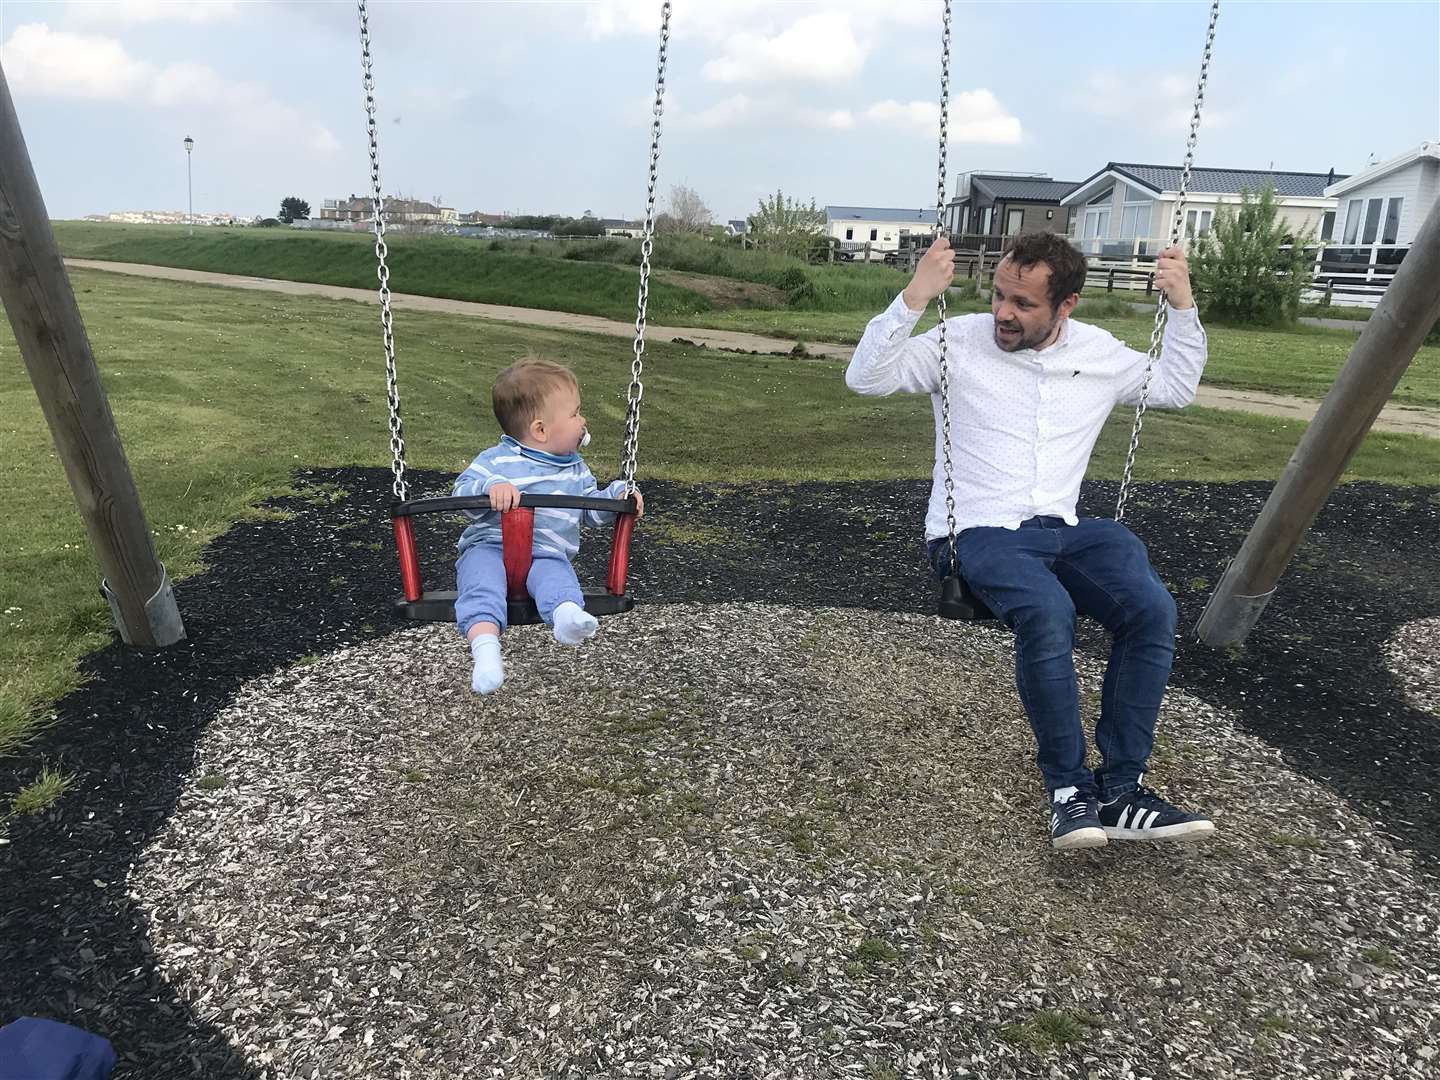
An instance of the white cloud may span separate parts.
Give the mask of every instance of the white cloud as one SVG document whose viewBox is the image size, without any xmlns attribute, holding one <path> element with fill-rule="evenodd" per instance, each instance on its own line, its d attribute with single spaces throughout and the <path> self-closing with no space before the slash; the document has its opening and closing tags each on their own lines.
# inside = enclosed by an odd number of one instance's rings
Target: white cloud
<svg viewBox="0 0 1440 1080">
<path fill-rule="evenodd" d="M 1149 133 L 1174 133 L 1181 142 L 1188 133 L 1192 115 L 1195 82 L 1174 74 L 1154 72 L 1122 73 L 1107 70 L 1091 74 L 1079 99 L 1081 110 L 1103 117 L 1128 120 Z M 1223 128 L 1233 120 L 1233 111 L 1216 107 L 1208 101 L 1202 112 L 1202 129 Z"/>
<path fill-rule="evenodd" d="M 677 126 L 708 129 L 758 127 L 796 127 L 847 130 L 855 126 L 856 120 L 852 112 L 846 109 L 824 109 L 772 98 L 756 99 L 742 93 L 731 96 L 695 113 L 682 113 L 677 120 Z"/>
<path fill-rule="evenodd" d="M 901 127 L 912 132 L 938 135 L 939 108 L 937 103 L 928 101 L 915 101 L 903 103 L 892 100 L 885 100 L 871 105 L 864 112 L 865 118 L 874 123 Z"/>
<path fill-rule="evenodd" d="M 77 0 L 68 4 L 65 10 L 65 21 L 72 26 L 125 26 L 165 21 L 172 21 L 198 24 L 231 20 L 239 16 L 242 5 L 236 0 L 99 0 Z"/>
<path fill-rule="evenodd" d="M 855 126 L 856 121 L 852 111 L 845 109 L 837 109 L 829 110 L 816 108 L 800 107 L 795 110 L 795 119 L 804 126 L 826 128 L 834 130 L 848 130 Z"/>
<path fill-rule="evenodd" d="M 683 114 L 676 119 L 683 125 L 691 125 L 702 128 L 726 128 L 747 125 L 765 117 L 765 110 L 756 102 L 744 94 L 737 94 L 688 116 Z"/>
<path fill-rule="evenodd" d="M 296 148 L 315 154 L 330 154 L 340 147 L 333 133 L 295 108 L 276 100 L 262 84 L 228 80 L 208 66 L 185 62 L 158 66 L 130 55 L 119 41 L 106 37 L 51 30 L 45 23 L 19 25 L 2 48 L 8 81 L 18 94 L 140 104 L 163 108 L 204 106 L 213 110 L 225 130 L 278 141 L 288 133 L 300 143 Z"/>
<path fill-rule="evenodd" d="M 15 91 L 40 95 L 98 100 L 122 99 L 139 94 L 153 71 L 150 66 L 128 55 L 123 46 L 113 39 L 52 31 L 44 24 L 26 24 L 16 28 L 3 50 L 3 58 L 9 82 Z"/>
<path fill-rule="evenodd" d="M 957 143 L 1012 144 L 1021 142 L 1024 134 L 1019 119 L 1009 114 L 990 90 L 982 88 L 951 95 L 947 122 L 949 142 Z M 932 135 L 939 139 L 939 104 L 933 101 L 914 101 L 906 103 L 888 100 L 872 104 L 864 113 L 866 120 L 900 127 L 918 134 Z"/>
<path fill-rule="evenodd" d="M 755 97 L 739 92 L 697 112 L 680 114 L 677 126 L 706 128 L 791 127 L 845 131 L 863 124 L 878 128 L 897 129 L 908 134 L 938 138 L 939 105 L 930 101 L 899 102 L 891 100 L 879 101 L 858 112 L 847 108 L 827 108 L 803 104 L 781 97 Z M 952 142 L 1007 144 L 1022 141 L 1021 121 L 1009 115 L 990 90 L 977 89 L 952 96 L 949 120 L 949 137 Z"/>
<path fill-rule="evenodd" d="M 800 19 L 772 38 L 740 32 L 727 40 L 722 55 L 706 63 L 702 72 L 708 80 L 725 83 L 758 83 L 784 81 L 838 82 L 854 76 L 864 67 L 866 49 L 856 40 L 849 16 L 839 12 L 823 12 Z"/>
<path fill-rule="evenodd" d="M 766 0 L 714 0 L 710 2 L 676 5 L 671 21 L 671 35 L 721 41 L 741 33 L 771 38 L 786 29 L 797 12 L 805 19 L 820 16 L 845 16 L 860 33 L 869 35 L 891 25 L 912 30 L 934 29 L 938 39 L 940 24 L 938 5 L 907 0 L 882 4 L 876 0 L 829 0 L 823 3 L 789 4 Z M 656 36 L 659 28 L 659 6 L 652 0 L 591 0 L 585 4 L 584 31 L 594 38 L 622 35 Z"/>
<path fill-rule="evenodd" d="M 949 134 L 952 141 L 960 143 L 987 143 L 1012 144 L 1022 142 L 1023 134 L 1020 120 L 1009 113 L 990 90 L 981 88 L 962 92 L 951 97 L 949 105 Z"/>
</svg>

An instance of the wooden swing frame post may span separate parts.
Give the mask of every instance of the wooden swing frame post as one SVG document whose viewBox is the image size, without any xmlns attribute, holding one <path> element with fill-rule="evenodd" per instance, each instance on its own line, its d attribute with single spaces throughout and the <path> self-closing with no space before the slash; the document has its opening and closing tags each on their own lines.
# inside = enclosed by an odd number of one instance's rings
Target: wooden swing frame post
<svg viewBox="0 0 1440 1080">
<path fill-rule="evenodd" d="M 123 448 L 23 138 L 4 72 L 0 67 L 0 295 L 57 450 L 65 468 L 102 575 L 101 591 L 109 602 L 117 629 L 126 643 L 143 647 L 169 646 L 186 638 L 171 584 L 156 553 L 152 536 Z"/>
<path fill-rule="evenodd" d="M 1276 590 L 1277 583 L 1324 503 L 1429 332 L 1440 319 L 1440 200 L 1433 206 L 1395 276 L 1301 440 L 1236 557 L 1230 562 L 1194 630 L 1206 645 L 1222 648 L 1243 642 Z"/>
</svg>

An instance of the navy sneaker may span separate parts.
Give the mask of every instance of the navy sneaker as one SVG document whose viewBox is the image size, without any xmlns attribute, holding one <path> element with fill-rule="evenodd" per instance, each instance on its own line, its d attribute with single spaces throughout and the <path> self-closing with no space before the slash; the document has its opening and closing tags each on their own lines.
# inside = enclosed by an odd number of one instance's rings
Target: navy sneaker
<svg viewBox="0 0 1440 1080">
<path fill-rule="evenodd" d="M 1186 813 L 1162 798 L 1155 792 L 1142 784 L 1134 790 L 1099 805 L 1099 819 L 1105 835 L 1111 839 L 1154 841 L 1184 839 L 1189 840 L 1202 839 L 1214 833 L 1214 824 L 1203 815 Z"/>
<path fill-rule="evenodd" d="M 1065 851 L 1102 846 L 1107 843 L 1107 836 L 1100 819 L 1098 799 L 1093 791 L 1081 788 L 1063 802 L 1054 802 L 1052 795 L 1050 829 L 1052 847 L 1058 851 Z"/>
</svg>

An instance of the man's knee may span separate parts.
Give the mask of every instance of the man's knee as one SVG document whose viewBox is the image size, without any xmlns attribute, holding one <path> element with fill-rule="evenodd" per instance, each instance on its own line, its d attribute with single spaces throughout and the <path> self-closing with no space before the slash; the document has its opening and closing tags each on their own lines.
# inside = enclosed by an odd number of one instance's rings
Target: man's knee
<svg viewBox="0 0 1440 1080">
<path fill-rule="evenodd" d="M 1075 630 L 1076 612 L 1073 602 L 1062 589 L 1037 593 L 1008 613 L 1010 625 L 1023 640 L 1027 650 L 1034 649 L 1043 652 L 1066 652 L 1073 648 Z"/>
<path fill-rule="evenodd" d="M 1138 589 L 1131 603 L 1127 605 L 1126 620 L 1132 629 L 1168 639 L 1173 639 L 1178 622 L 1178 610 L 1174 598 L 1161 582 L 1153 578 L 1142 588 Z"/>
</svg>

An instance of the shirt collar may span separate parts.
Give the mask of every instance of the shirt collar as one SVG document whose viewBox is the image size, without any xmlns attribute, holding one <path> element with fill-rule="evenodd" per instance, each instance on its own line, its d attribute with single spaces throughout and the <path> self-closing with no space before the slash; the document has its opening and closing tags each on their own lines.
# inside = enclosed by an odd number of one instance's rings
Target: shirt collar
<svg viewBox="0 0 1440 1080">
<path fill-rule="evenodd" d="M 541 463 L 556 465 L 569 465 L 574 464 L 581 460 L 578 453 L 574 452 L 564 455 L 555 455 L 542 450 L 524 445 L 509 435 L 502 435 L 501 443 L 517 451 L 523 456 Z"/>
</svg>

